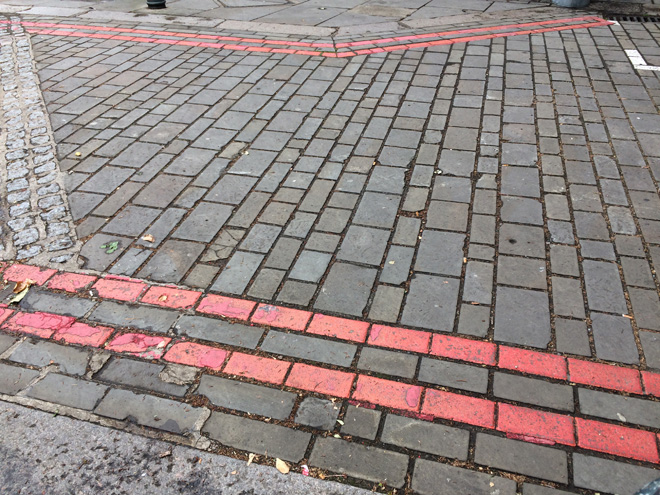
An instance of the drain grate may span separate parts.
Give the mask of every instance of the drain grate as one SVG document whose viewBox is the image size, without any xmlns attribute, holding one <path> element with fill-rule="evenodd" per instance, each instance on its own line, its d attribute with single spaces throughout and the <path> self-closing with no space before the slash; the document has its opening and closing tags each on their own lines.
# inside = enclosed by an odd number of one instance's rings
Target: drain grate
<svg viewBox="0 0 660 495">
<path fill-rule="evenodd" d="M 608 14 L 606 13 L 602 16 L 607 20 L 623 22 L 653 23 L 660 23 L 660 17 L 641 14 L 639 15 L 632 15 L 612 14 Z"/>
</svg>

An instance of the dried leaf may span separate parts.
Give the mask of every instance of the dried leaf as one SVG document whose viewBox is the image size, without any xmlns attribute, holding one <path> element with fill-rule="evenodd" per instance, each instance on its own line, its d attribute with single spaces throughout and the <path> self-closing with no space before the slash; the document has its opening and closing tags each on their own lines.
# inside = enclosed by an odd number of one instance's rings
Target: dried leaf
<svg viewBox="0 0 660 495">
<path fill-rule="evenodd" d="M 158 301 L 163 302 L 165 302 L 168 298 L 168 296 L 164 294 L 158 297 Z"/>
<path fill-rule="evenodd" d="M 276 458 L 276 467 L 279 472 L 283 474 L 288 474 L 290 470 L 289 466 L 285 462 L 278 458 Z"/>
<path fill-rule="evenodd" d="M 155 239 L 153 235 L 151 234 L 147 234 L 143 236 L 142 235 L 142 240 L 152 243 L 155 242 Z"/>
<path fill-rule="evenodd" d="M 249 466 L 252 463 L 256 456 L 254 453 L 250 453 L 248 457 L 247 465 Z"/>
<path fill-rule="evenodd" d="M 17 282 L 13 290 L 13 293 L 17 294 L 28 288 L 36 282 L 30 279 L 26 279 L 20 282 Z"/>
<path fill-rule="evenodd" d="M 25 296 L 28 292 L 30 287 L 26 287 L 24 290 L 19 293 L 15 295 L 9 300 L 9 304 L 16 303 L 20 302 Z"/>
</svg>

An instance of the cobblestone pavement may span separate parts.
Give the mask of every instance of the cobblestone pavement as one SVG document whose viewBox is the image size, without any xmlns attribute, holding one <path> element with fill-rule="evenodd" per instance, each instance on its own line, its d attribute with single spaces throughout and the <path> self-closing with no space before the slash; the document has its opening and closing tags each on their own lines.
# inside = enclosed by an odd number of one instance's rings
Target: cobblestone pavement
<svg viewBox="0 0 660 495">
<path fill-rule="evenodd" d="M 255 37 L 254 32 L 144 23 L 22 17 L 20 26 L 29 33 L 54 138 L 67 196 L 58 195 L 76 226 L 83 276 L 13 264 L 2 275 L 8 282 L 30 278 L 37 283 L 16 311 L 2 308 L 1 398 L 117 427 L 133 422 L 172 441 L 220 452 L 227 448 L 285 459 L 297 470 L 307 463 L 316 475 L 342 473 L 361 486 L 428 494 L 451 492 L 503 494 L 630 493 L 659 475 L 660 305 L 655 267 L 660 263 L 660 132 L 658 71 L 634 69 L 626 50 L 637 50 L 649 66 L 660 66 L 657 24 L 610 24 L 592 16 L 567 16 L 565 11 L 540 8 L 452 26 L 327 37 L 293 33 Z M 21 27 L 0 52 L 21 54 Z"/>
</svg>

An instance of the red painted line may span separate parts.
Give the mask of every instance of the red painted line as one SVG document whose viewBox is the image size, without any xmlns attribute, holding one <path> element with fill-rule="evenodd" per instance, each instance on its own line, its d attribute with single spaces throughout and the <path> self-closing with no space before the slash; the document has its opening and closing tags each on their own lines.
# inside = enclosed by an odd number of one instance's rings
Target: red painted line
<svg viewBox="0 0 660 495">
<path fill-rule="evenodd" d="M 20 22 L 24 26 L 36 28 L 55 27 L 59 29 L 27 29 L 31 33 L 76 37 L 105 38 L 118 40 L 151 43 L 220 48 L 229 50 L 280 53 L 293 53 L 301 55 L 318 56 L 329 58 L 341 58 L 387 51 L 395 51 L 432 46 L 444 45 L 519 35 L 537 34 L 545 32 L 587 28 L 608 25 L 613 23 L 595 16 L 580 17 L 476 28 L 359 41 L 335 44 L 324 42 L 307 42 L 207 35 L 199 35 L 190 33 L 123 28 L 30 22 Z M 254 44 L 313 48 L 334 48 L 335 51 L 292 50 L 236 44 L 210 44 L 194 41 L 137 37 L 124 34 L 110 35 L 101 34 L 98 32 L 117 33 L 146 34 L 154 36 L 166 36 L 177 38 L 207 39 L 221 41 L 235 41 Z M 453 37 L 447 39 L 384 46 L 383 48 L 376 46 L 399 41 L 425 40 L 440 37 Z M 593 22 L 526 30 L 520 28 L 541 26 L 589 20 Z M 355 47 L 369 45 L 376 47 L 365 50 L 337 52 L 336 49 Z M 461 34 L 481 33 L 479 32 L 491 32 L 492 34 L 464 37 L 454 37 Z M 68 31 L 67 29 L 80 29 L 97 32 L 87 33 L 79 31 Z M 492 33 L 512 28 L 513 31 L 501 33 Z M 9 23 L 12 21 L 0 21 L 0 23 Z"/>
</svg>

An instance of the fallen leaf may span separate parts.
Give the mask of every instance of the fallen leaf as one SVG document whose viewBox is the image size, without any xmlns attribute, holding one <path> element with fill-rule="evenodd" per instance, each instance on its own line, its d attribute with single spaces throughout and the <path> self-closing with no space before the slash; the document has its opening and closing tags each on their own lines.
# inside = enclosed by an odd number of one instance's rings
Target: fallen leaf
<svg viewBox="0 0 660 495">
<path fill-rule="evenodd" d="M 285 462 L 278 458 L 276 458 L 276 467 L 279 472 L 283 474 L 288 474 L 290 470 L 288 466 Z"/>
<path fill-rule="evenodd" d="M 159 295 L 158 301 L 163 302 L 165 302 L 167 300 L 168 296 L 164 294 L 160 296 Z"/>
<path fill-rule="evenodd" d="M 142 236 L 142 240 L 152 243 L 156 241 L 155 240 L 154 236 L 150 234 L 145 234 L 147 235 Z"/>
<path fill-rule="evenodd" d="M 15 295 L 9 300 L 9 304 L 16 303 L 20 302 L 25 296 L 28 292 L 30 287 L 26 287 L 24 290 L 19 293 Z"/>
<path fill-rule="evenodd" d="M 249 466 L 252 463 L 256 456 L 254 453 L 250 453 L 248 457 L 247 465 Z"/>
<path fill-rule="evenodd" d="M 30 279 L 26 279 L 20 282 L 17 282 L 13 290 L 13 293 L 19 293 L 28 288 L 36 282 Z"/>
<path fill-rule="evenodd" d="M 75 156 L 79 157 L 83 154 L 81 152 L 75 152 Z"/>
</svg>

